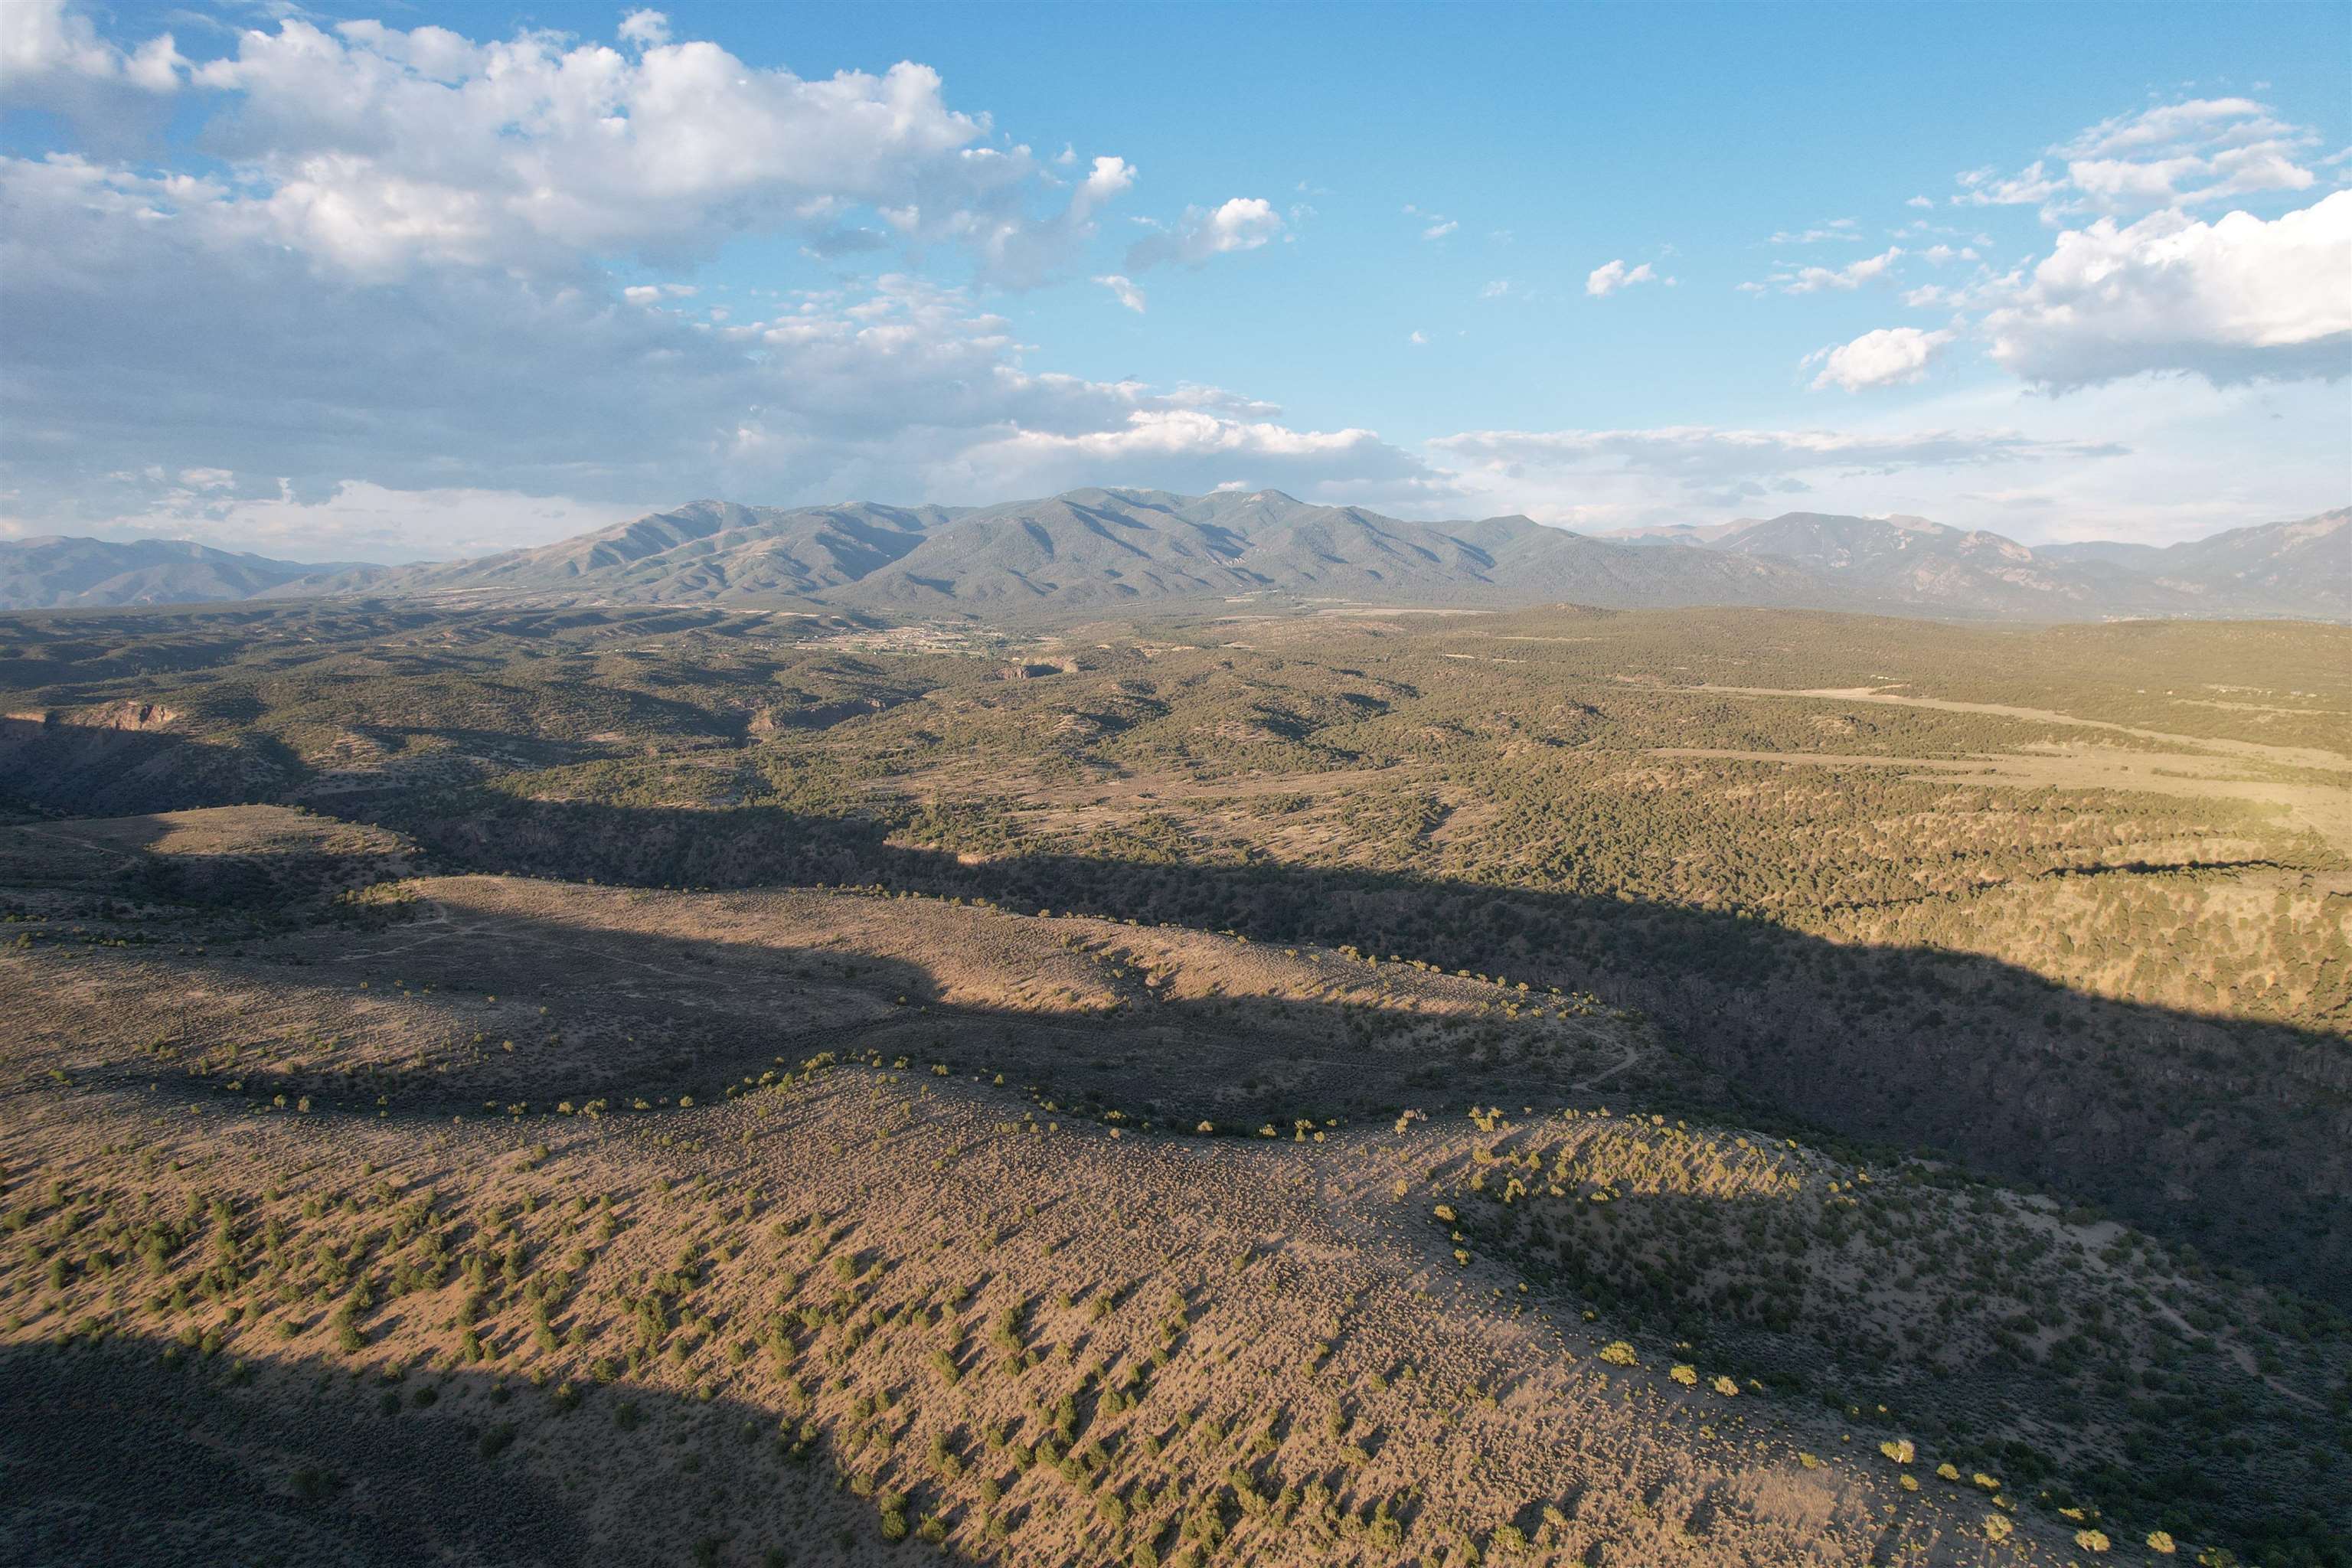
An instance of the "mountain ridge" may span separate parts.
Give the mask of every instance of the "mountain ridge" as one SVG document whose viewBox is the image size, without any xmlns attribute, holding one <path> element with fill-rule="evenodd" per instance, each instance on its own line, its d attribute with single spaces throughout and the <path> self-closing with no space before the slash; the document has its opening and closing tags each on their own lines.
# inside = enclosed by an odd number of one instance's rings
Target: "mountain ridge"
<svg viewBox="0 0 2352 1568">
<path fill-rule="evenodd" d="M 2201 615 L 2346 618 L 2352 608 L 2352 508 L 2239 529 L 2166 548 L 2104 542 L 2032 548 L 2000 534 L 1913 518 L 1793 512 L 1716 525 L 1666 525 L 1594 536 L 1546 526 L 1519 514 L 1424 523 L 1391 518 L 1359 506 L 1306 502 L 1276 489 L 1190 496 L 1161 490 L 1097 487 L 982 507 L 898 507 L 866 500 L 779 509 L 706 498 L 542 545 L 469 559 L 399 566 L 282 562 L 178 541 L 108 542 L 56 537 L 0 542 L 0 610 L 42 609 L 354 595 L 564 604 L 813 605 L 880 614 L 1042 613 L 1262 598 L 1452 609 L 1572 601 L 1604 607 L 1764 605 L 2033 620 Z"/>
</svg>

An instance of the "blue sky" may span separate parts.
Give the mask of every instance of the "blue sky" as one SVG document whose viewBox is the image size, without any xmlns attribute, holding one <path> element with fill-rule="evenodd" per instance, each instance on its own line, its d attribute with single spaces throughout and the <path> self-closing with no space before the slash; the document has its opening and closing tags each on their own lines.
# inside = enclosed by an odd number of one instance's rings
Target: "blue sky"
<svg viewBox="0 0 2352 1568">
<path fill-rule="evenodd" d="M 2102 536 L 2167 542 L 2352 500 L 2352 6 L 667 5 L 84 6 L 21 0 L 0 9 L 2 530 L 185 536 L 297 557 L 415 558 L 534 542 L 688 498 L 984 501 L 1087 483 L 1281 489 L 1418 517 L 1528 514 L 1589 531 L 1801 509 L 1920 513 L 2034 542 Z"/>
</svg>

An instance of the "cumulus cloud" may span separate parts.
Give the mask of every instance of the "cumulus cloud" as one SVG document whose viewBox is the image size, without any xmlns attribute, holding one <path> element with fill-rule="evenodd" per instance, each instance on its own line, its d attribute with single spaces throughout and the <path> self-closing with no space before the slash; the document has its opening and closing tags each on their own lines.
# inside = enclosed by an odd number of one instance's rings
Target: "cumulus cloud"
<svg viewBox="0 0 2352 1568">
<path fill-rule="evenodd" d="M 7 0 L 0 5 L 0 85 L 8 106 L 47 110 L 75 126 L 89 145 L 126 151 L 163 125 L 189 66 L 168 32 L 127 48 L 101 37 L 89 18 L 61 0 Z"/>
<path fill-rule="evenodd" d="M 1442 238 L 1456 231 L 1459 226 L 1457 220 L 1444 219 L 1431 224 L 1422 231 L 1422 239 L 1431 241 Z"/>
<path fill-rule="evenodd" d="M 1816 390 L 1833 386 L 1851 391 L 1920 381 L 1932 360 L 1958 335 L 1952 330 L 1924 331 L 1908 326 L 1872 331 L 1843 344 L 1822 350 L 1807 359 L 1807 363 L 1820 363 L 1823 366 L 1811 384 Z"/>
<path fill-rule="evenodd" d="M 1234 197 L 1213 209 L 1190 207 L 1175 229 L 1151 235 L 1131 247 L 1126 258 L 1129 272 L 1139 272 L 1157 265 L 1174 262 L 1197 267 L 1214 256 L 1261 247 L 1281 233 L 1285 226 L 1281 216 L 1265 199 Z"/>
<path fill-rule="evenodd" d="M 2352 364 L 2352 192 L 2336 192 L 2311 206 L 2267 221 L 2241 210 L 2209 224 L 2169 209 L 2121 227 L 2109 217 L 2060 235 L 2053 250 L 1983 319 L 1982 327 L 1994 359 L 2031 383 L 2063 389 L 2146 372 L 2190 373 L 2215 383 L 2306 376 L 2338 377 Z"/>
<path fill-rule="evenodd" d="M 635 44 L 641 47 L 656 47 L 669 43 L 671 37 L 667 16 L 647 8 L 628 13 L 618 26 L 616 35 L 623 42 Z"/>
<path fill-rule="evenodd" d="M 92 84 L 118 84 L 154 95 L 174 92 L 188 64 L 166 32 L 129 51 L 100 37 L 89 17 L 68 8 L 66 0 L 12 0 L 0 9 L 0 74 L 13 100 L 68 108 L 78 101 L 74 89 Z"/>
<path fill-rule="evenodd" d="M 1588 296 L 1597 298 L 1606 297 L 1622 289 L 1654 280 L 1656 274 L 1652 265 L 1645 262 L 1629 268 L 1622 259 L 1613 259 L 1588 274 L 1585 287 Z"/>
<path fill-rule="evenodd" d="M 937 72 L 915 63 L 815 79 L 751 65 L 708 41 L 674 41 L 657 12 L 633 12 L 619 26 L 629 52 L 534 31 L 486 44 L 433 26 L 404 31 L 365 20 L 322 28 L 299 16 L 238 34 L 233 53 L 190 68 L 163 37 L 128 55 L 52 0 L 0 6 L 10 98 L 36 100 L 60 83 L 129 80 L 158 92 L 187 89 L 203 117 L 196 143 L 235 171 L 236 193 L 287 246 L 358 276 L 385 280 L 425 266 L 492 266 L 548 273 L 571 268 L 583 252 L 673 262 L 701 258 L 740 232 L 800 234 L 821 254 L 887 243 L 965 247 L 997 283 L 1032 286 L 1065 266 L 1094 234 L 1101 206 L 1133 184 L 1134 171 L 1118 158 L 1099 158 L 1055 211 L 1038 215 L 1055 184 L 1041 159 L 997 133 L 987 117 L 950 107 Z"/>
<path fill-rule="evenodd" d="M 69 527 L 183 506 L 181 472 L 206 468 L 235 477 L 206 493 L 225 501 L 326 509 L 351 486 L 555 496 L 590 507 L 714 493 L 783 501 L 859 496 L 967 500 L 1077 481 L 1201 485 L 1235 475 L 1298 486 L 1431 480 L 1431 469 L 1366 431 L 1294 431 L 1272 405 L 1211 388 L 1099 382 L 1025 368 L 1008 323 L 958 289 L 893 273 L 868 286 L 793 295 L 758 320 L 699 321 L 659 306 L 690 286 L 638 284 L 636 296 L 495 268 L 426 268 L 395 281 L 356 277 L 286 248 L 265 216 L 225 187 L 63 158 L 1 161 L 1 322 L 12 360 L 0 396 L 12 513 Z"/>
<path fill-rule="evenodd" d="M 969 447 L 955 461 L 972 494 L 1003 494 L 1069 488 L 1108 472 L 1159 474 L 1170 488 L 1197 491 L 1213 489 L 1239 469 L 1250 476 L 1241 483 L 1309 492 L 1335 480 L 1351 495 L 1390 481 L 1434 479 L 1427 466 L 1364 428 L 1303 432 L 1274 421 L 1248 419 L 1204 407 L 1136 408 L 1118 426 L 1074 433 L 1026 428 Z"/>
</svg>

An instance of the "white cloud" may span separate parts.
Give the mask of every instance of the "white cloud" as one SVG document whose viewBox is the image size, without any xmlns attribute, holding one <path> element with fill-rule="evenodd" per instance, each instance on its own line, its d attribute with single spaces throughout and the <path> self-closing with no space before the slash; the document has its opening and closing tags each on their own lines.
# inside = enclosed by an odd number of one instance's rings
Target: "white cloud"
<svg viewBox="0 0 2352 1568">
<path fill-rule="evenodd" d="M 1243 418 L 1203 407 L 1135 409 L 1117 426 L 1074 433 L 1026 428 L 965 449 L 953 462 L 968 495 L 1020 494 L 1072 488 L 1103 474 L 1146 473 L 1162 476 L 1171 488 L 1198 491 L 1213 489 L 1241 468 L 1252 488 L 1269 485 L 1301 490 L 1338 480 L 1342 490 L 1385 480 L 1429 479 L 1428 468 L 1367 430 L 1299 431 L 1272 421 Z"/>
<path fill-rule="evenodd" d="M 1213 256 L 1258 248 L 1280 234 L 1285 226 L 1283 218 L 1265 199 L 1235 197 L 1213 209 L 1189 208 L 1174 231 L 1152 235 L 1130 247 L 1126 260 L 1130 272 L 1139 272 L 1158 264 L 1176 262 L 1197 267 Z"/>
<path fill-rule="evenodd" d="M 2060 235 L 2052 252 L 1983 319 L 1993 358 L 2030 383 L 2063 389 L 2150 371 L 2194 374 L 2217 384 L 2252 379 L 2344 375 L 2352 363 L 2352 192 L 2336 192 L 2309 207 L 2268 221 L 2237 211 L 2210 224 L 2166 210 L 2123 227 L 2108 217 Z"/>
<path fill-rule="evenodd" d="M 1906 252 L 1900 247 L 1892 247 L 1882 253 L 1857 260 L 1839 268 L 1808 266 L 1771 275 L 1767 283 L 1786 294 L 1801 295 L 1827 289 L 1852 290 L 1885 274 Z"/>
<path fill-rule="evenodd" d="M 1916 382 L 1923 377 L 1931 361 L 1958 336 L 1951 329 L 1926 331 L 1909 326 L 1870 331 L 1844 344 L 1821 351 L 1806 363 L 1821 363 L 1823 367 L 1811 384 L 1816 390 L 1836 385 L 1851 393 L 1867 388 Z"/>
<path fill-rule="evenodd" d="M 2047 151 L 2062 166 L 2054 171 L 2045 158 L 2008 177 L 1985 168 L 1960 174 L 1955 204 L 1974 205 L 2037 205 L 2052 223 L 2091 211 L 2122 216 L 2165 206 L 2195 206 L 2249 195 L 2309 191 L 2317 178 L 2301 161 L 2318 142 L 2312 131 L 2283 122 L 2264 105 L 2244 97 L 2188 100 L 2110 118 Z"/>
<path fill-rule="evenodd" d="M 2064 180 L 2049 175 L 2043 162 L 2039 160 L 2015 175 L 2000 177 L 1990 167 L 1966 172 L 1956 177 L 1961 190 L 1951 198 L 1955 205 L 1981 206 L 2027 205 L 2047 201 L 2065 188 Z"/>
<path fill-rule="evenodd" d="M 1300 431 L 1274 406 L 1214 388 L 1097 382 L 1030 367 L 1008 321 L 975 305 L 972 290 L 1075 274 L 1106 206 L 1133 187 L 1137 172 L 1118 157 L 1040 161 L 980 115 L 950 108 L 938 74 L 916 63 L 816 79 L 755 67 L 633 12 L 618 48 L 535 32 L 482 44 L 440 28 L 289 20 L 237 35 L 225 55 L 175 79 L 207 173 L 178 173 L 73 153 L 0 160 L 0 334 L 10 353 L 0 391 L 0 491 L 15 528 L 168 516 L 259 531 L 276 516 L 339 538 L 330 516 L 379 493 L 553 497 L 597 510 L 711 493 L 780 501 L 859 496 L 971 500 L 1063 480 L 1195 486 L 1235 477 L 1433 497 L 1445 477 L 1366 430 Z M 617 262 L 676 268 L 741 233 L 777 233 L 818 256 L 956 246 L 975 264 L 971 290 L 899 272 L 814 291 L 756 290 L 693 314 L 673 309 L 696 285 L 614 279 Z M 30 79 L 121 82 L 134 60 L 67 10 L 3 5 L 11 106 Z M 1235 197 L 1147 242 L 1147 258 L 1192 262 L 1266 245 L 1287 226 L 1266 201 Z M 1094 274 L 1124 305 L 1142 307 L 1132 268 Z"/>
<path fill-rule="evenodd" d="M 2292 129 L 2273 119 L 2264 105 L 2243 98 L 2189 100 L 2109 118 L 2052 151 L 2068 157 L 2112 156 L 2207 140 L 2240 144 L 2289 133 Z"/>
<path fill-rule="evenodd" d="M 2120 456 L 2126 449 L 2110 444 L 2039 441 L 2013 431 L 1922 430 L 1883 435 L 1822 430 L 1775 430 L 1685 426 L 1617 430 L 1472 431 L 1433 439 L 1433 447 L 1499 474 L 1538 471 L 1638 474 L 1704 489 L 1735 482 L 1834 471 L 1887 473 L 1914 468 L 1963 467 L 2043 458 Z"/>
<path fill-rule="evenodd" d="M 47 110 L 75 128 L 87 144 L 98 149 L 130 152 L 166 125 L 188 67 L 170 33 L 162 33 L 129 49 L 100 37 L 89 19 L 63 0 L 0 0 L 0 86 L 5 107 Z"/>
<path fill-rule="evenodd" d="M 640 9 L 628 14 L 617 26 L 616 35 L 623 42 L 637 44 L 642 47 L 656 47 L 667 44 L 671 38 L 668 19 L 663 13 L 648 9 Z"/>
<path fill-rule="evenodd" d="M 1512 293 L 1514 286 L 1509 279 L 1496 279 L 1488 282 L 1480 289 L 1480 299 L 1488 300 L 1500 300 L 1507 297 Z"/>
<path fill-rule="evenodd" d="M 1657 275 L 1650 263 L 1642 263 L 1629 269 L 1622 259 L 1613 259 L 1588 274 L 1585 288 L 1589 297 L 1602 298 L 1625 288 L 1654 280 Z"/>
<path fill-rule="evenodd" d="M 1055 213 L 1036 212 L 1054 182 L 1031 150 L 996 134 L 988 118 L 950 108 L 935 70 L 905 61 L 878 75 L 849 70 L 821 79 L 751 66 L 708 41 L 672 41 L 656 13 L 635 12 L 620 26 L 634 53 L 536 31 L 483 44 L 432 26 L 404 31 L 362 20 L 324 30 L 298 16 L 238 35 L 235 52 L 190 73 L 206 112 L 199 140 L 235 169 L 237 192 L 289 246 L 362 277 L 391 280 L 424 266 L 494 266 L 550 274 L 570 269 L 583 254 L 638 256 L 656 262 L 699 259 L 740 232 L 796 233 L 821 255 L 890 243 L 962 246 L 997 283 L 1027 287 L 1057 273 L 1093 237 L 1101 206 L 1131 186 L 1135 172 L 1118 158 L 1098 158 Z"/>
<path fill-rule="evenodd" d="M 715 493 L 772 501 L 866 496 L 968 500 L 1072 482 L 1208 483 L 1244 471 L 1271 484 L 1434 484 L 1425 465 L 1364 431 L 1293 431 L 1272 406 L 1213 389 L 1097 382 L 1025 368 L 1007 321 L 976 308 L 966 292 L 894 274 L 869 287 L 788 296 L 763 319 L 715 323 L 636 304 L 588 272 L 548 279 L 496 268 L 421 267 L 395 281 L 362 279 L 287 249 L 264 213 L 226 187 L 63 158 L 1 161 L 0 333 L 10 344 L 10 374 L 0 394 L 11 513 L 84 531 L 91 521 L 145 514 L 180 489 L 168 473 L 206 468 L 236 476 L 226 498 L 328 502 L 348 484 L 562 496 L 586 505 Z"/>
<path fill-rule="evenodd" d="M 257 494 L 226 494 L 233 477 L 215 472 L 213 483 L 198 483 L 184 473 L 179 489 L 165 489 L 100 521 L 78 525 L 100 528 L 109 537 L 193 539 L 222 547 L 305 562 L 368 561 L 385 563 L 457 558 L 547 543 L 676 505 L 679 497 L 657 492 L 635 500 L 587 503 L 477 489 L 395 489 L 363 481 L 343 482 L 310 498 L 296 495 L 290 485 L 268 482 Z M 16 532 L 13 520 L 0 515 L 0 538 Z"/>
<path fill-rule="evenodd" d="M 162 34 L 130 52 L 99 37 L 89 18 L 69 8 L 64 0 L 11 0 L 0 8 L 0 80 L 5 80 L 12 100 L 69 106 L 72 84 L 119 84 L 153 94 L 172 93 L 179 87 L 186 64 L 169 33 Z M 63 88 L 69 96 L 57 96 Z"/>
<path fill-rule="evenodd" d="M 1141 289 L 1122 274 L 1110 274 L 1095 277 L 1093 281 L 1108 289 L 1121 306 L 1141 314 L 1146 311 L 1146 298 Z"/>
<path fill-rule="evenodd" d="M 2352 426 L 2352 387 L 2307 383 L 2216 388 L 2200 380 L 2140 376 L 2053 398 L 2011 380 L 1953 382 L 1924 402 L 1851 405 L 1855 416 L 1834 429 L 1672 426 L 1650 429 L 1469 432 L 1436 444 L 1463 468 L 1455 480 L 1482 511 L 1513 511 L 1587 531 L 1652 523 L 1708 521 L 1792 509 L 1859 515 L 1916 514 L 1964 528 L 1987 528 L 2032 544 L 2049 539 L 2118 538 L 2162 543 L 2252 523 L 2308 515 L 2344 503 L 2341 431 Z"/>
<path fill-rule="evenodd" d="M 1833 219 L 1822 226 L 1799 231 L 1780 230 L 1769 237 L 1767 243 L 1777 246 L 1789 245 L 1809 245 L 1833 240 L 1858 241 L 1863 237 L 1859 233 L 1857 220 L 1851 218 Z"/>
<path fill-rule="evenodd" d="M 1925 209 L 1932 209 L 1936 205 L 1931 198 L 1924 195 L 1916 195 L 1906 199 L 1905 204 L 1907 207 Z"/>
<path fill-rule="evenodd" d="M 1429 341 L 1425 333 L 1418 329 L 1410 332 L 1408 339 L 1409 343 L 1417 346 L 1425 345 Z"/>
<path fill-rule="evenodd" d="M 1442 238 L 1456 231 L 1460 226 L 1456 220 L 1446 219 L 1433 223 L 1423 230 L 1421 237 L 1424 240 L 1434 240 Z"/>
<path fill-rule="evenodd" d="M 2316 176 L 2296 164 L 2283 143 L 2269 143 L 2258 146 L 2229 149 L 2209 159 L 2188 155 L 2142 162 L 2116 159 L 2080 160 L 2069 164 L 2069 179 L 2098 206 L 2108 208 L 2139 208 L 2184 203 L 2201 204 L 2266 191 L 2299 191 L 2310 188 Z"/>
</svg>

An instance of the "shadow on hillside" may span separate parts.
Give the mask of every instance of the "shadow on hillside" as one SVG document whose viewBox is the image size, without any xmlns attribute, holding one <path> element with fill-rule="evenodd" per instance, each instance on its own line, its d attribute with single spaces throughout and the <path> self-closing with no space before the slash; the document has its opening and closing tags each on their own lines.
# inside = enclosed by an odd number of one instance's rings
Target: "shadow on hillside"
<svg viewBox="0 0 2352 1568">
<path fill-rule="evenodd" d="M 644 1386 L 580 1384 L 581 1403 L 566 1411 L 548 1391 L 478 1372 L 413 1373 L 394 1383 L 353 1363 L 256 1352 L 241 1343 L 210 1357 L 133 1336 L 101 1344 L 0 1346 L 0 1399 L 14 1415 L 0 1426 L 0 1461 L 10 1480 L 0 1508 L 0 1560 L 64 1568 L 206 1568 L 220 1563 L 294 1568 L 404 1568 L 432 1562 L 541 1568 L 619 1560 L 666 1564 L 855 1563 L 894 1560 L 873 1506 L 842 1491 L 824 1451 L 793 1463 L 779 1448 L 777 1411 L 729 1397 L 705 1401 Z M 965 1555 L 945 1544 L 927 1551 L 958 1562 Z"/>
<path fill-rule="evenodd" d="M 1254 993 L 1172 996 L 1155 994 L 1111 931 L 1100 955 L 1068 956 L 1069 928 L 848 894 L 786 903 L 562 884 L 464 883 L 436 887 L 388 924 L 250 931 L 244 936 L 85 947 L 48 931 L 22 968 L 0 974 L 0 1004 L 27 1010 L 16 1059 L 35 1075 L 0 1093 L 36 1092 L 52 1068 L 83 1089 L 135 1096 L 199 1094 L 266 1112 L 349 1112 L 431 1126 L 457 1115 L 544 1113 L 562 1105 L 625 1119 L 690 1097 L 702 1103 L 821 1056 L 875 1059 L 1033 1090 L 1044 1114 L 1190 1130 L 1204 1120 L 1233 1134 L 1443 1107 L 1455 1097 L 1557 1104 L 1592 1086 L 1618 1098 L 1669 1085 L 1688 1101 L 1692 1087 L 1608 1021 L 1422 1014 L 1396 1005 Z M 1368 973 L 1329 963 L 1301 967 L 1300 983 L 1372 982 Z M 1232 977 L 1192 971 L 1189 980 L 1224 990 Z M 646 897 L 642 911 L 609 909 L 606 900 Z"/>
<path fill-rule="evenodd" d="M 221 847 L 184 841 L 161 848 L 190 824 L 157 814 L 111 818 L 73 818 L 0 826 L 0 887 L 79 896 L 90 916 L 157 905 L 287 924 L 316 921 L 333 896 L 407 870 L 397 846 L 382 842 L 339 847 L 264 842 Z M 346 921 L 360 921 L 364 911 L 345 910 Z"/>
<path fill-rule="evenodd" d="M 824 882 L 984 898 L 1022 913 L 1048 909 L 1241 932 L 1257 941 L 1343 944 L 1601 996 L 1654 1016 L 1678 1047 L 1756 1098 L 1847 1136 L 1944 1150 L 2001 1176 L 2099 1201 L 2147 1228 L 2340 1301 L 2352 1300 L 2352 1104 L 2342 1079 L 2343 1041 L 2324 1034 L 2084 995 L 1999 960 L 1935 950 L 1835 944 L 1762 921 L 1701 909 L 1266 863 L 1224 866 L 1020 853 L 971 863 L 950 853 L 891 845 L 877 825 L 757 807 L 718 812 L 521 801 L 484 793 L 383 814 L 455 867 L 621 883 L 727 887 Z"/>
<path fill-rule="evenodd" d="M 415 836 L 446 867 L 646 886 L 865 885 L 987 900 L 1022 912 L 1048 909 L 1241 932 L 1259 941 L 1357 947 L 1601 996 L 1652 1015 L 1681 1049 L 1759 1102 L 1846 1136 L 1942 1150 L 2006 1178 L 2095 1200 L 2152 1231 L 2343 1302 L 2352 1300 L 2352 1101 L 2338 1037 L 2084 995 L 1997 960 L 1930 949 L 1843 945 L 1708 910 L 1281 864 L 1216 865 L 1013 853 L 982 860 L 891 844 L 877 824 L 756 806 L 719 811 L 519 800 L 491 791 L 462 789 L 342 807 Z M 180 779 L 187 765 L 140 745 L 187 746 L 152 735 L 98 733 L 97 745 L 129 748 L 122 763 Z M 23 775 L 28 757 L 0 747 L 0 774 Z M 1475 1077 L 1450 1074 L 1437 1089 L 1484 1090 Z"/>
<path fill-rule="evenodd" d="M 16 786 L 12 793 L 42 806 L 95 816 L 142 814 L 204 806 L 280 800 L 310 777 L 310 771 L 288 745 L 264 734 L 241 733 L 232 739 L 196 738 L 156 728 L 141 728 L 134 713 L 117 727 L 53 721 L 36 716 L 0 716 L 0 778 Z"/>
</svg>

